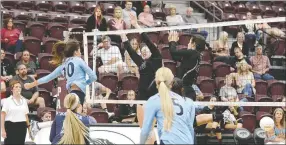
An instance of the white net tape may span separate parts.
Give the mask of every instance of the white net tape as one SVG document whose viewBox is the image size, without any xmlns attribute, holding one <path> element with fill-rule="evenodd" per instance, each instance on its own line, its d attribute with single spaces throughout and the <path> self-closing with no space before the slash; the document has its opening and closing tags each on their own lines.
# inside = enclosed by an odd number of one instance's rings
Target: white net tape
<svg viewBox="0 0 286 145">
<path fill-rule="evenodd" d="M 83 32 L 83 37 L 84 55 L 84 59 L 88 64 L 88 41 L 87 37 L 90 36 L 95 36 L 94 38 L 93 48 L 97 53 L 97 38 L 96 36 L 111 35 L 116 35 L 133 33 L 146 32 L 150 32 L 167 31 L 176 30 L 206 28 L 215 28 L 229 26 L 236 26 L 250 24 L 272 23 L 279 22 L 284 22 L 286 21 L 286 17 L 278 17 L 274 18 L 256 19 L 251 20 L 233 21 L 222 22 L 210 23 L 199 24 L 185 25 L 176 26 L 162 27 L 151 28 L 131 29 L 127 30 L 105 31 L 99 31 L 95 30 L 92 32 Z M 195 102 L 195 104 L 200 105 L 206 105 L 227 106 L 231 105 L 248 106 L 271 106 L 276 107 L 281 106 L 285 106 L 285 103 L 281 102 Z M 97 103 L 121 104 L 143 104 L 147 101 L 141 101 L 119 100 L 91 100 L 91 98 L 94 98 L 95 92 L 94 87 L 94 83 L 91 90 L 92 94 L 90 94 L 90 89 L 88 85 L 87 88 L 87 92 L 86 96 L 87 98 L 87 102 L 92 104 Z M 95 70 L 96 60 L 97 54 L 95 53 L 93 55 L 93 70 Z M 73 32 L 68 32 L 68 36 L 69 35 L 73 34 Z M 75 33 L 78 34 L 78 32 Z"/>
</svg>

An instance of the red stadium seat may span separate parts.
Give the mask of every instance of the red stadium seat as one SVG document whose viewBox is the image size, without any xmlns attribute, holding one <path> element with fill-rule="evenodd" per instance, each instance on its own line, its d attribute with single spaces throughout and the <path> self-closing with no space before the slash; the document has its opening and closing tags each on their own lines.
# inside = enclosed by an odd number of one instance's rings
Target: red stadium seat
<svg viewBox="0 0 286 145">
<path fill-rule="evenodd" d="M 28 50 L 29 50 L 29 52 L 35 55 L 38 55 L 38 53 L 41 53 L 41 40 L 35 37 L 29 36 L 25 37 L 24 38 L 24 48 Z"/>
<path fill-rule="evenodd" d="M 38 69 L 37 71 L 36 69 L 37 79 L 39 79 L 51 73 L 50 71 L 41 69 Z M 40 88 L 45 88 L 47 91 L 52 92 L 54 86 L 53 81 L 51 81 L 45 84 L 39 85 Z"/>
<path fill-rule="evenodd" d="M 236 3 L 238 4 L 233 4 L 234 8 L 235 6 L 236 12 L 236 13 L 241 14 L 246 14 L 249 10 L 245 5 L 241 3 Z"/>
<path fill-rule="evenodd" d="M 212 52 L 208 50 L 205 50 L 201 52 L 202 56 L 201 61 L 208 62 L 210 63 L 212 59 Z"/>
<path fill-rule="evenodd" d="M 61 24 L 65 26 L 68 26 L 69 20 L 68 16 L 61 14 L 57 13 L 53 13 L 51 16 L 52 23 L 53 22 L 55 22 Z"/>
<path fill-rule="evenodd" d="M 40 69 L 43 69 L 48 70 L 52 72 L 52 71 L 57 67 L 53 65 L 48 62 L 51 61 L 53 56 L 52 54 L 46 53 L 39 53 L 38 55 L 38 59 L 40 67 Z"/>
<path fill-rule="evenodd" d="M 229 2 L 225 1 L 226 2 L 221 1 L 219 2 L 217 2 L 219 7 L 225 12 L 228 13 L 233 13 L 235 11 L 235 7 L 232 6 Z"/>
<path fill-rule="evenodd" d="M 282 99 L 286 96 L 282 95 L 273 95 L 271 96 L 274 102 L 282 102 Z"/>
<path fill-rule="evenodd" d="M 258 102 L 273 102 L 273 99 L 264 95 L 256 95 L 255 99 L 257 103 Z M 272 107 L 258 107 L 258 111 L 266 112 L 270 113 L 272 109 Z"/>
<path fill-rule="evenodd" d="M 137 77 L 132 74 L 121 74 L 121 78 L 120 76 L 119 81 L 121 81 L 121 89 L 124 90 L 132 90 L 137 91 L 138 87 L 139 80 L 138 77 Z"/>
<path fill-rule="evenodd" d="M 231 73 L 230 68 L 230 66 L 224 63 L 218 62 L 214 62 L 213 67 L 215 76 L 218 77 L 224 77 L 229 74 Z"/>
<path fill-rule="evenodd" d="M 94 12 L 94 8 L 96 7 L 96 2 L 87 2 L 83 3 L 85 4 L 86 13 L 91 14 Z"/>
<path fill-rule="evenodd" d="M 276 80 L 271 80 L 266 82 L 268 82 L 268 91 L 271 96 L 276 95 L 284 95 L 285 93 L 285 88 L 286 88 L 285 84 L 280 82 Z"/>
<path fill-rule="evenodd" d="M 262 10 L 261 10 L 257 4 L 251 3 L 247 3 L 245 4 L 246 6 L 253 15 L 261 15 Z"/>
<path fill-rule="evenodd" d="M 225 84 L 225 77 L 215 77 L 216 88 L 219 90 L 221 89 L 221 86 L 222 88 Z"/>
<path fill-rule="evenodd" d="M 276 12 L 272 9 L 271 5 L 260 5 L 262 4 L 259 5 L 261 10 L 262 10 L 263 14 L 264 19 L 265 18 L 270 17 L 276 17 Z"/>
<path fill-rule="evenodd" d="M 20 61 L 20 60 L 22 56 L 22 52 L 17 52 L 15 55 L 15 61 Z M 37 59 L 35 55 L 33 53 L 32 55 L 30 51 L 30 59 L 34 62 L 36 63 L 37 61 Z"/>
<path fill-rule="evenodd" d="M 35 1 L 36 9 L 42 11 L 51 11 L 52 9 L 52 4 L 50 2 L 46 1 Z"/>
<path fill-rule="evenodd" d="M 4 20 L 8 18 L 12 18 L 13 17 L 11 13 L 5 10 L 2 10 L 1 13 L 2 19 Z"/>
<path fill-rule="evenodd" d="M 56 12 L 62 12 L 63 13 L 68 12 L 69 8 L 69 7 L 66 2 L 60 1 L 53 1 L 52 3 Z"/>
<path fill-rule="evenodd" d="M 235 14 L 237 19 L 240 20 L 246 20 L 246 14 L 237 14 L 239 13 Z"/>
<path fill-rule="evenodd" d="M 18 1 L 1 1 L 1 4 L 4 8 L 9 9 L 15 9 L 17 7 Z"/>
<path fill-rule="evenodd" d="M 74 25 L 78 25 L 84 27 L 86 27 L 86 21 L 85 17 L 75 16 L 71 16 L 70 19 L 70 24 Z"/>
<path fill-rule="evenodd" d="M 168 36 L 169 36 L 168 32 L 161 32 L 160 37 L 160 43 L 165 44 L 169 44 Z"/>
<path fill-rule="evenodd" d="M 264 117 L 269 117 L 273 118 L 273 117 L 269 112 L 257 111 L 256 114 L 256 120 L 258 121 L 262 119 Z"/>
<path fill-rule="evenodd" d="M 201 63 L 199 67 L 198 77 L 199 76 L 203 76 L 210 77 L 211 79 L 212 75 L 212 71 L 213 73 L 212 66 L 212 65 L 208 63 Z"/>
<path fill-rule="evenodd" d="M 19 9 L 28 10 L 33 10 L 35 7 L 35 3 L 32 1 L 20 1 L 18 5 L 19 5 Z"/>
<path fill-rule="evenodd" d="M 28 27 L 30 36 L 36 37 L 37 38 L 41 40 L 43 38 L 46 33 L 46 28 L 43 24 L 35 22 L 30 22 L 32 23 L 28 23 Z"/>
<path fill-rule="evenodd" d="M 110 89 L 112 92 L 116 92 L 118 85 L 118 77 L 116 75 L 108 73 L 103 73 L 105 74 L 99 74 L 99 82 L 103 85 Z"/>
<path fill-rule="evenodd" d="M 275 55 L 284 55 L 286 52 L 286 47 L 285 40 L 279 40 L 276 46 L 275 53 Z"/>
<path fill-rule="evenodd" d="M 9 59 L 10 64 L 11 63 L 14 67 L 16 63 L 15 59 L 14 54 L 11 53 L 6 51 L 5 53 L 5 57 L 8 61 Z"/>
<path fill-rule="evenodd" d="M 43 44 L 44 48 L 43 46 L 44 53 L 50 53 L 51 55 L 52 51 L 53 45 L 59 41 L 60 40 L 50 37 L 46 37 L 41 40 L 43 40 Z"/>
<path fill-rule="evenodd" d="M 256 86 L 255 84 L 256 94 L 261 95 L 267 95 L 267 89 L 268 85 L 266 81 L 260 80 L 256 80 Z"/>
<path fill-rule="evenodd" d="M 201 81 L 199 85 L 199 87 L 202 93 L 205 94 L 214 94 L 215 92 L 215 83 L 213 79 L 205 79 Z"/>
<path fill-rule="evenodd" d="M 272 8 L 277 14 L 277 16 L 281 17 L 285 17 L 286 16 L 286 12 L 284 7 L 280 6 L 272 6 Z"/>
<path fill-rule="evenodd" d="M 127 95 L 129 90 L 122 90 L 118 91 L 118 100 L 127 100 Z"/>
<path fill-rule="evenodd" d="M 22 22 L 26 24 L 27 24 L 27 22 L 32 20 L 32 16 L 34 16 L 32 14 L 24 11 L 19 11 L 15 10 L 17 11 L 13 11 L 14 16 L 13 16 L 15 21 L 16 20 L 17 20 Z"/>
<path fill-rule="evenodd" d="M 66 29 L 67 31 L 67 28 L 60 24 L 55 23 L 51 23 L 48 25 L 48 29 L 50 36 L 51 37 L 61 40 L 65 39 L 64 38 L 63 33 Z"/>
<path fill-rule="evenodd" d="M 104 3 L 100 3 L 100 4 L 103 9 L 104 14 L 111 16 L 113 16 L 115 5 L 112 3 L 106 2 L 102 2 Z"/>
<path fill-rule="evenodd" d="M 243 128 L 246 128 L 248 131 L 253 132 L 256 127 L 256 116 L 247 112 L 241 112 L 240 115 L 243 120 Z"/>
<path fill-rule="evenodd" d="M 172 57 L 169 51 L 169 48 L 167 47 L 163 47 L 161 50 L 161 54 L 163 59 L 167 59 L 172 60 Z"/>
<path fill-rule="evenodd" d="M 39 92 L 39 96 L 43 98 L 45 101 L 45 106 L 50 107 L 52 105 L 53 97 L 51 96 L 51 92 L 50 92 L 43 88 L 39 88 L 38 90 Z"/>
<path fill-rule="evenodd" d="M 147 34 L 149 38 L 154 44 L 158 45 L 159 43 L 159 33 L 157 32 L 147 32 Z"/>
<path fill-rule="evenodd" d="M 23 35 L 25 33 L 26 29 L 26 24 L 24 22 L 16 20 L 14 20 L 13 23 L 14 27 L 19 29 L 19 30 L 23 32 Z"/>
<path fill-rule="evenodd" d="M 71 10 L 71 12 L 82 14 L 85 12 L 86 8 L 85 7 L 81 2 L 77 1 L 69 1 L 68 4 Z"/>
<path fill-rule="evenodd" d="M 83 42 L 83 35 L 81 34 L 73 34 L 69 36 L 73 39 L 79 40 L 77 41 L 82 42 Z M 75 27 L 71 29 L 71 32 L 81 32 L 85 31 L 85 28 L 79 27 Z"/>
<path fill-rule="evenodd" d="M 108 123 L 108 116 L 107 112 L 106 112 L 101 109 L 93 108 L 90 114 L 89 115 L 95 118 L 98 124 L 99 123 Z"/>
<path fill-rule="evenodd" d="M 174 76 L 176 75 L 177 71 L 177 65 L 175 61 L 167 59 L 164 59 L 163 62 L 165 67 L 169 68 L 172 72 Z"/>
<path fill-rule="evenodd" d="M 178 44 L 179 43 L 181 45 L 183 45 L 188 46 L 191 36 L 192 38 L 191 34 L 182 34 L 179 38 Z"/>
<path fill-rule="evenodd" d="M 49 13 L 38 13 L 36 16 L 37 23 L 38 22 L 44 24 L 46 27 L 48 23 L 52 21 L 50 15 L 47 14 Z"/>
</svg>

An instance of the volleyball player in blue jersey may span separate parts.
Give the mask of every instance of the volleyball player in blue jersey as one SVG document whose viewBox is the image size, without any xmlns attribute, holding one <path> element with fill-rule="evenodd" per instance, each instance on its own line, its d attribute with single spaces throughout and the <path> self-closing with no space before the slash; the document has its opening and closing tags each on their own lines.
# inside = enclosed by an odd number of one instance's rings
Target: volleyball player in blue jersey
<svg viewBox="0 0 286 145">
<path fill-rule="evenodd" d="M 156 71 L 155 79 L 158 90 L 159 93 L 149 98 L 144 107 L 145 111 L 144 117 L 143 126 L 141 130 L 140 140 L 140 144 L 144 144 L 149 136 L 149 133 L 152 127 L 154 118 L 156 118 L 157 122 L 157 127 L 160 140 L 161 144 L 194 144 L 194 133 L 193 124 L 195 117 L 195 106 L 192 100 L 188 98 L 184 98 L 181 96 L 171 91 L 174 76 L 169 68 L 162 67 Z"/>
<path fill-rule="evenodd" d="M 52 54 L 54 54 L 53 59 L 50 63 L 54 64 L 55 65 L 59 65 L 52 73 L 35 81 L 32 83 L 28 83 L 23 86 L 27 89 L 28 89 L 33 87 L 39 85 L 46 83 L 58 77 L 63 74 L 67 81 L 66 88 L 68 89 L 69 93 L 73 93 L 77 94 L 80 100 L 82 106 L 85 100 L 85 96 L 86 86 L 89 85 L 97 79 L 96 74 L 93 70 L 89 68 L 89 66 L 85 63 L 81 57 L 80 46 L 80 44 L 75 40 L 70 40 L 66 43 L 62 42 L 55 43 Z M 86 75 L 87 73 L 89 77 L 90 78 L 86 80 Z"/>
</svg>

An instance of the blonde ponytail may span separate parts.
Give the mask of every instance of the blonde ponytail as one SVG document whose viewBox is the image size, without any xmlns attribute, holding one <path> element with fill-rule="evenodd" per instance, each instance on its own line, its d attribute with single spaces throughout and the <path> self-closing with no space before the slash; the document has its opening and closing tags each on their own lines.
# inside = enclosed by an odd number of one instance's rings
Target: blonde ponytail
<svg viewBox="0 0 286 145">
<path fill-rule="evenodd" d="M 164 117 L 164 122 L 163 126 L 164 130 L 168 131 L 171 129 L 174 115 L 174 109 L 172 99 L 170 95 L 170 90 L 171 86 L 174 76 L 169 68 L 163 67 L 157 70 L 156 75 L 155 81 L 156 79 L 159 94 L 161 101 L 161 107 Z"/>
<path fill-rule="evenodd" d="M 58 144 L 86 144 L 85 139 L 88 138 L 88 129 L 81 121 L 72 110 L 73 110 L 77 109 L 73 107 L 77 103 L 78 99 L 75 98 L 78 97 L 72 94 L 69 94 L 65 97 L 64 104 L 67 109 L 67 110 L 64 122 L 63 123 L 63 135 L 61 139 Z"/>
</svg>

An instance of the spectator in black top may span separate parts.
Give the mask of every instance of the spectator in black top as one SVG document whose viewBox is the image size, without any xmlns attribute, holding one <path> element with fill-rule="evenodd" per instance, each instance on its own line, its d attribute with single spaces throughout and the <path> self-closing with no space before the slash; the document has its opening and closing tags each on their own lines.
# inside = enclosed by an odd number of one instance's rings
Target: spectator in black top
<svg viewBox="0 0 286 145">
<path fill-rule="evenodd" d="M 123 104 L 119 106 L 120 118 L 121 121 L 122 119 L 122 122 L 133 122 L 135 121 L 136 109 L 136 104 Z M 127 94 L 127 100 L 135 100 L 135 92 L 133 90 L 129 90 Z"/>
<path fill-rule="evenodd" d="M 245 41 L 244 40 L 244 34 L 241 32 L 240 31 L 237 35 L 237 41 L 233 42 L 231 48 L 230 52 L 230 56 L 234 56 L 235 55 L 234 50 L 234 48 L 239 47 L 242 51 L 245 56 L 249 56 L 249 49 Z"/>
<path fill-rule="evenodd" d="M 197 68 L 199 67 L 200 59 L 200 53 L 201 52 L 197 51 L 205 48 L 205 41 L 195 36 L 192 36 L 188 45 L 187 49 L 176 50 L 177 42 L 179 40 L 179 36 L 177 32 L 173 31 L 169 33 L 169 50 L 172 56 L 173 60 L 182 62 L 178 70 L 178 77 L 182 79 L 183 81 L 184 91 L 189 91 L 193 92 L 191 98 L 196 101 L 196 94 L 192 86 L 196 81 L 197 75 Z"/>
<path fill-rule="evenodd" d="M 235 56 L 230 58 L 230 60 L 229 65 L 235 70 L 237 70 L 237 64 L 240 62 L 244 61 L 249 64 L 250 69 L 251 67 L 251 63 L 248 57 L 245 57 L 242 52 L 241 48 L 237 47 L 235 48 L 234 49 Z"/>
<path fill-rule="evenodd" d="M 11 78 L 12 80 L 12 78 L 15 73 L 13 65 L 11 64 L 9 60 L 5 58 L 5 53 L 4 49 L 1 49 L 1 80 L 5 80 L 3 81 L 8 82 Z M 7 83 L 6 85 L 8 85 Z"/>
<path fill-rule="evenodd" d="M 92 32 L 93 29 L 98 29 L 100 31 L 107 31 L 107 22 L 105 18 L 103 17 L 101 8 L 98 5 L 94 10 L 94 14 L 93 14 L 88 18 L 86 27 L 86 31 L 88 32 Z"/>
<path fill-rule="evenodd" d="M 161 66 L 162 68 L 162 57 L 160 52 L 158 49 L 152 42 L 149 38 L 147 34 L 143 32 L 144 33 L 141 33 L 142 40 L 148 47 L 151 53 L 151 55 L 145 54 L 145 52 L 142 52 L 142 57 L 132 48 L 130 43 L 127 38 L 126 35 L 121 35 L 121 38 L 124 43 L 124 47 L 127 51 L 131 58 L 138 67 L 140 76 L 138 89 L 139 93 L 139 94 L 136 99 L 139 100 L 147 100 L 153 95 L 157 93 L 157 90 L 156 85 L 154 80 L 155 78 L 155 73 Z M 137 29 L 140 29 L 140 27 L 133 15 L 130 23 Z"/>
</svg>

